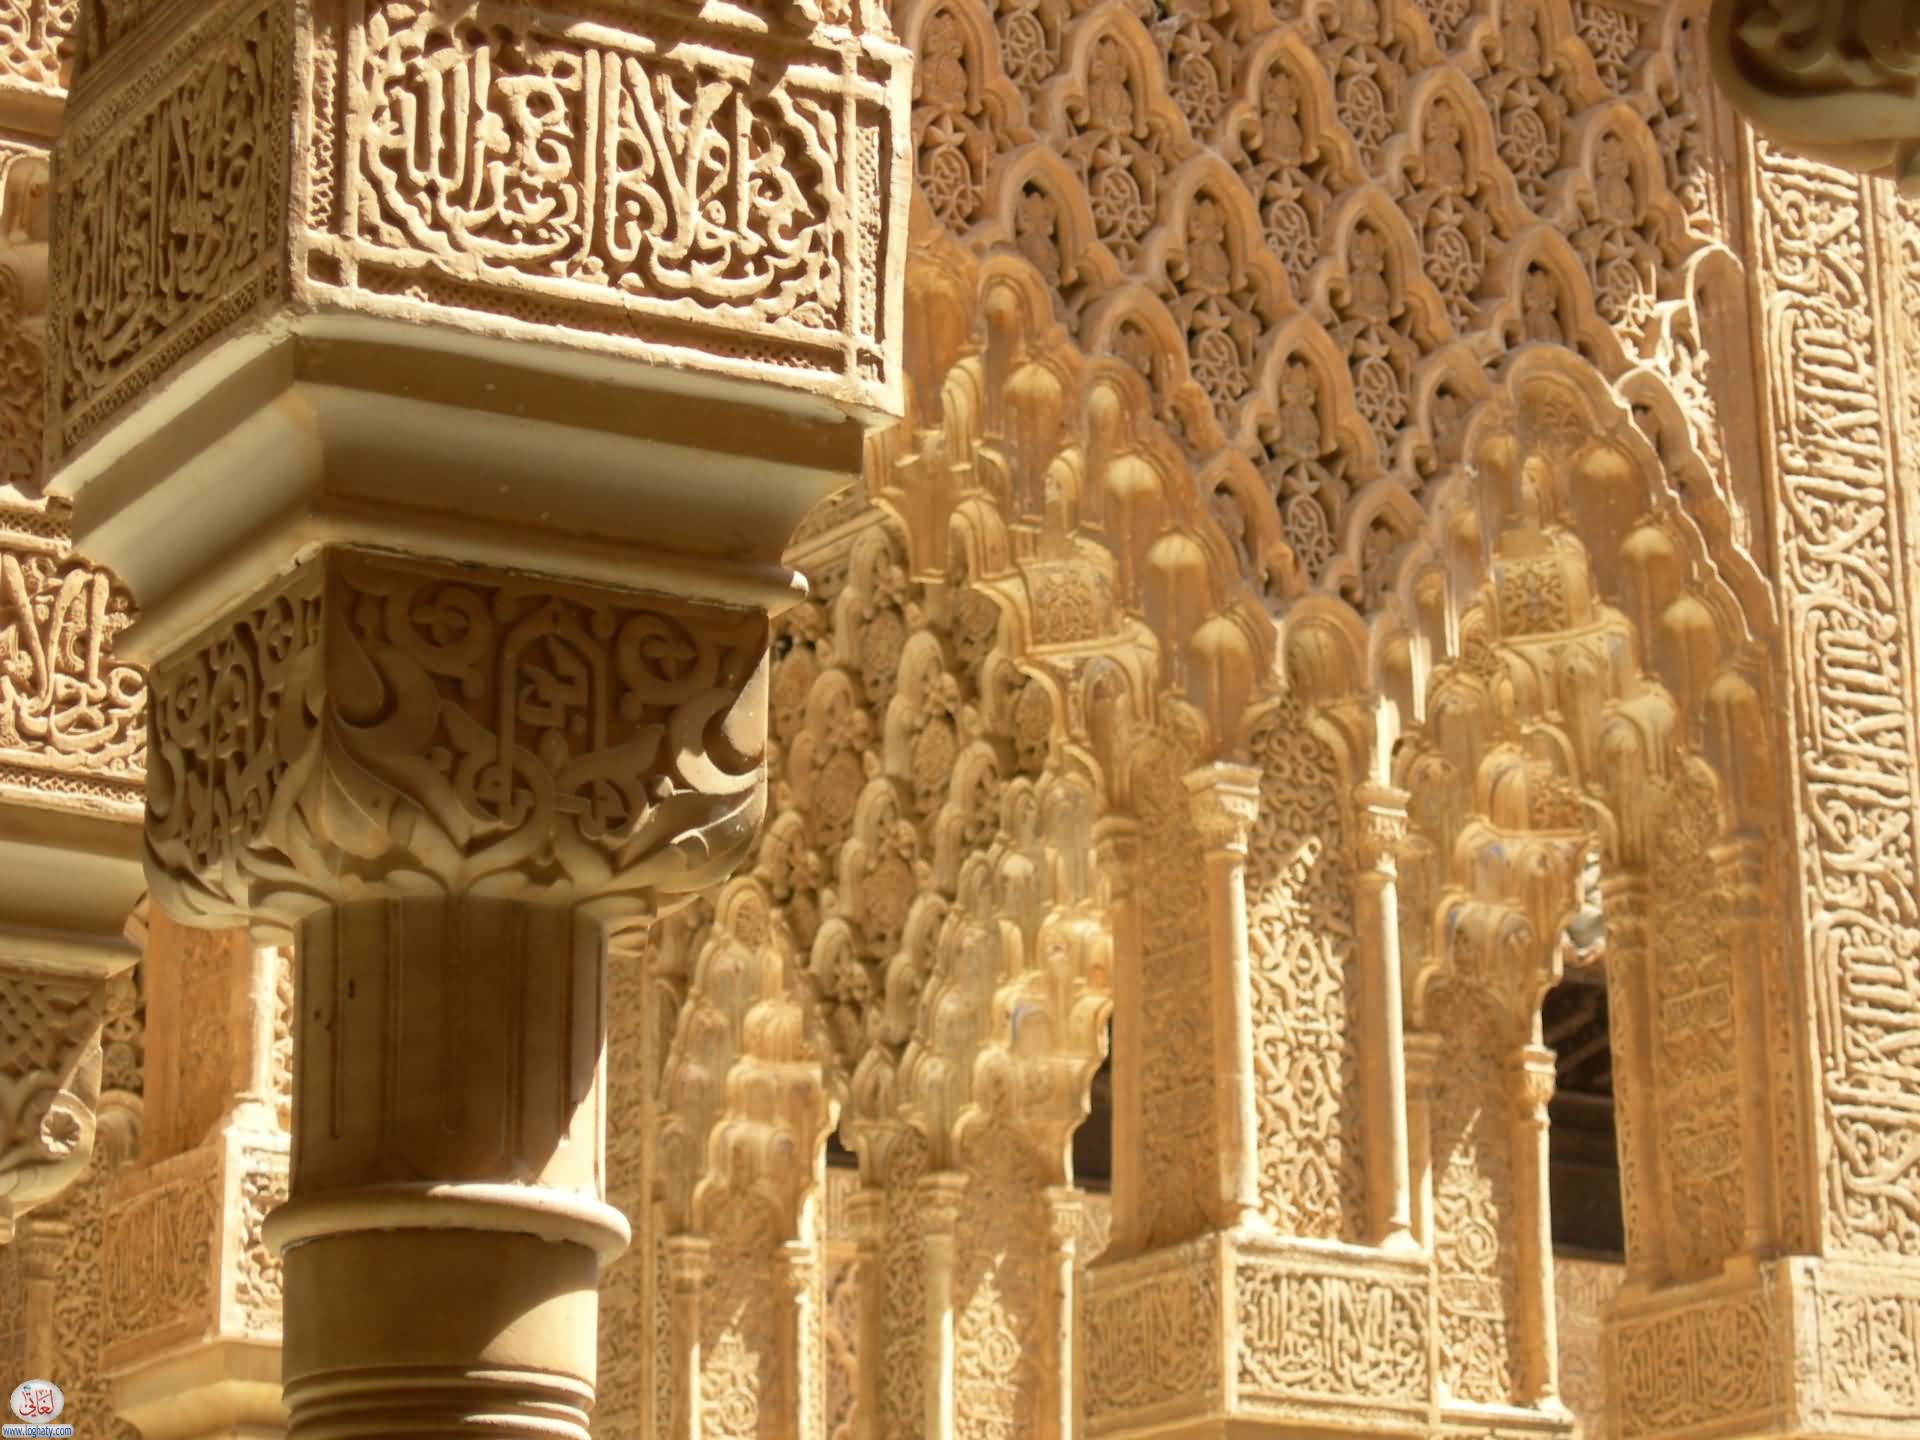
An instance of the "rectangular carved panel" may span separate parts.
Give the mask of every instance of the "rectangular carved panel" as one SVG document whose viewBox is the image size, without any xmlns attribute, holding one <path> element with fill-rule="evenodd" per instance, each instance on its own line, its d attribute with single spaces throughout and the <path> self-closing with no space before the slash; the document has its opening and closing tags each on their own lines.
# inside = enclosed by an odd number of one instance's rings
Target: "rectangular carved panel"
<svg viewBox="0 0 1920 1440">
<path fill-rule="evenodd" d="M 141 804 L 146 747 L 146 693 L 140 672 L 112 659 L 112 640 L 132 620 L 128 598 L 109 576 L 72 558 L 61 522 L 41 508 L 0 506 L 0 790 L 25 791 L 31 799 L 137 816 Z"/>
<path fill-rule="evenodd" d="M 258 331 L 256 309 L 304 321 L 325 311 L 448 327 L 474 335 L 650 361 L 683 377 L 694 371 L 824 396 L 846 407 L 898 413 L 899 299 L 906 233 L 907 54 L 882 35 L 716 3 L 653 8 L 488 1 L 452 8 L 422 0 L 321 0 L 299 7 L 248 2 L 210 7 L 166 5 L 86 47 L 61 171 L 55 348 L 56 452 L 70 451 L 203 343 Z"/>
<path fill-rule="evenodd" d="M 1905 1040 L 1920 1005 L 1920 971 L 1913 954 L 1917 822 L 1914 643 L 1908 527 L 1892 444 L 1898 423 L 1897 326 L 1888 310 L 1884 211 L 1872 183 L 1756 143 L 1754 167 L 1758 297 L 1773 361 L 1769 391 L 1778 572 L 1794 642 L 1788 653 L 1802 888 L 1824 1110 L 1824 1228 L 1830 1244 L 1844 1250 L 1913 1252 L 1920 1247 L 1920 1058 Z M 1772 1068 L 1784 1078 L 1794 1074 L 1792 1055 L 1779 1053 Z"/>
<path fill-rule="evenodd" d="M 266 1215 L 287 1198 L 290 1148 L 283 1135 L 226 1129 L 198 1148 L 122 1175 L 113 1190 L 105 1223 L 105 1370 L 120 1374 L 175 1353 L 180 1347 L 243 1336 L 278 1342 L 282 1305 L 280 1261 L 262 1236 Z"/>
<path fill-rule="evenodd" d="M 177 363 L 285 294 L 285 236 L 276 232 L 286 207 L 289 154 L 277 136 L 286 124 L 292 93 L 290 7 L 248 0 L 207 8 L 193 24 L 165 38 L 136 73 L 107 72 L 94 87 L 75 94 L 62 140 L 55 198 L 53 299 L 48 310 L 53 408 L 49 452 L 57 457 L 134 401 Z"/>
<path fill-rule="evenodd" d="M 1220 1245 L 1212 1237 L 1156 1252 L 1135 1262 L 1091 1271 L 1083 1317 L 1089 1424 L 1096 1434 L 1140 1424 L 1159 1416 L 1204 1413 L 1219 1406 L 1221 1391 Z"/>
<path fill-rule="evenodd" d="M 1424 1270 L 1395 1273 L 1382 1264 L 1248 1251 L 1239 1255 L 1234 1272 L 1237 1411 L 1352 1423 L 1364 1417 L 1386 1426 L 1403 1426 L 1423 1420 L 1430 1395 L 1429 1282 Z"/>
<path fill-rule="evenodd" d="M 1612 1391 L 1618 1410 L 1618 1433 L 1626 1440 L 1645 1435 L 1736 1435 L 1776 1429 L 1784 1423 L 1792 1384 L 1776 1288 L 1769 1275 L 1758 1286 L 1702 1297 L 1690 1293 L 1682 1301 L 1621 1318 L 1612 1335 Z"/>
</svg>

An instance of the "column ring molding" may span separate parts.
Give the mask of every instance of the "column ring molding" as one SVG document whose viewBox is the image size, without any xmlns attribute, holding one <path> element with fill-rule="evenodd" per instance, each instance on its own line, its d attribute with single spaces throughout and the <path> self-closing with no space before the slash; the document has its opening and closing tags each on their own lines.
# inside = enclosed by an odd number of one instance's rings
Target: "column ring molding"
<svg viewBox="0 0 1920 1440">
<path fill-rule="evenodd" d="M 388 1184 L 289 1200 L 266 1218 L 262 1234 L 268 1246 L 280 1256 L 304 1241 L 375 1230 L 457 1230 L 517 1233 L 552 1242 L 578 1245 L 593 1250 L 603 1268 L 619 1258 L 631 1244 L 631 1229 L 625 1216 L 614 1207 L 588 1198 L 509 1184 Z"/>
</svg>

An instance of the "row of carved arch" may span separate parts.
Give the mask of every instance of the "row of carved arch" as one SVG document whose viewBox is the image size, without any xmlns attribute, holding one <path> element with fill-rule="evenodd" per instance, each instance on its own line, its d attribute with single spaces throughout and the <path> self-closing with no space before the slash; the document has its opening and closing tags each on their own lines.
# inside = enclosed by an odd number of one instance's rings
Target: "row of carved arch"
<svg viewBox="0 0 1920 1440">
<path fill-rule="evenodd" d="M 775 682 L 776 805 L 753 878 L 767 896 L 762 908 L 824 954 L 852 942 L 819 903 L 824 882 L 884 952 L 931 948 L 971 864 L 1009 835 L 1007 780 L 1023 778 L 1021 813 L 1042 812 L 1041 791 L 1074 788 L 1074 814 L 1125 804 L 1121 736 L 1173 716 L 1192 738 L 1193 763 L 1229 747 L 1276 664 L 1241 605 L 1221 604 L 1205 578 L 1219 545 L 1196 516 L 1181 525 L 1179 479 L 1100 421 L 1123 413 L 1091 364 L 1081 434 L 1042 462 L 1045 411 L 1068 400 L 1059 371 L 994 323 L 1019 324 L 1017 298 L 990 265 L 981 272 L 989 334 L 947 377 L 943 425 L 900 427 L 917 448 L 903 457 L 877 442 L 875 486 L 901 525 L 869 519 L 826 603 L 817 602 L 785 619 Z M 1562 778 L 1615 773 L 1619 797 L 1674 753 L 1699 753 L 1717 775 L 1737 777 L 1726 802 L 1739 829 L 1766 830 L 1776 808 L 1766 747 L 1759 631 L 1659 473 L 1659 463 L 1600 380 L 1539 352 L 1516 363 L 1510 392 L 1474 418 L 1479 465 L 1457 477 L 1371 624 L 1330 600 L 1299 606 L 1266 644 L 1283 648 L 1290 685 L 1328 705 L 1359 694 L 1384 697 L 1395 727 L 1429 736 L 1442 767 L 1495 748 L 1486 713 L 1525 723 Z M 864 1012 L 886 1017 L 826 1043 L 854 1072 L 869 1040 L 896 1055 L 907 1045 L 918 983 L 880 976 L 852 988 Z M 1553 659 L 1498 673 L 1488 655 L 1528 656 L 1543 641 L 1497 626 L 1501 580 L 1551 587 L 1560 613 L 1540 628 Z M 1609 844 L 1640 864 L 1658 826 L 1619 798 Z M 1511 531 L 1541 537 L 1530 563 L 1490 560 L 1491 538 Z M 1651 636 L 1643 701 L 1639 659 L 1621 659 L 1620 635 Z M 1452 828 L 1496 802 L 1486 794 L 1455 796 Z M 1109 484 L 1069 494 L 1090 462 L 1105 471 Z M 816 973 L 828 994 L 845 963 L 821 958 Z M 1356 742 L 1351 783 L 1380 767 Z M 1557 715 L 1552 745 L 1530 715 Z M 922 285 L 920 311 L 938 320 L 931 285 Z M 1567 659 L 1566 632 L 1584 636 L 1579 657 Z M 1597 716 L 1613 700 L 1626 707 L 1606 725 Z M 1077 904 L 1093 887 L 1081 876 L 1071 886 Z M 944 455 L 972 457 L 962 477 Z M 981 380 L 1002 380 L 982 407 Z M 1523 455 L 1514 432 L 1538 431 Z M 1056 758 L 1052 735 L 1072 737 Z"/>
<path fill-rule="evenodd" d="M 1359 786 L 1399 785 L 1409 794 L 1401 917 L 1410 1026 L 1443 1035 L 1445 1005 L 1497 1016 L 1502 1045 L 1528 1043 L 1585 857 L 1595 848 L 1636 969 L 1620 970 L 1626 1184 L 1675 1212 L 1641 1217 L 1629 1245 L 1653 1278 L 1698 1275 L 1756 1227 L 1791 1243 L 1803 1230 L 1795 1175 L 1806 1153 L 1785 1045 L 1752 1029 L 1784 1018 L 1782 996 L 1739 1012 L 1726 1045 L 1658 1027 L 1663 1004 L 1720 1023 L 1740 888 L 1780 843 L 1766 593 L 1747 563 L 1695 520 L 1617 387 L 1563 347 L 1523 349 L 1461 425 L 1461 463 L 1438 484 L 1368 615 L 1328 596 L 1302 599 L 1277 626 L 1247 591 L 1180 455 L 1140 405 L 1145 382 L 1122 361 L 1078 355 L 1031 268 L 1002 256 L 979 262 L 938 234 L 923 234 L 912 271 L 911 416 L 871 445 L 866 493 L 816 516 L 797 553 L 819 597 L 781 620 L 773 675 L 773 813 L 751 869 L 724 889 L 706 923 L 677 931 L 685 988 L 661 1081 L 660 1185 L 667 1230 L 706 1233 L 756 1193 L 763 1280 L 810 1231 L 821 1149 L 836 1118 L 870 1185 L 902 1199 L 883 1224 L 909 1247 L 924 1180 L 993 1163 L 1031 1198 L 1066 1181 L 1065 1150 L 1102 1052 L 1115 983 L 1114 882 L 1102 838 L 1117 820 L 1153 837 L 1156 865 L 1198 862 L 1178 776 L 1211 759 L 1253 759 L 1267 777 L 1249 897 L 1256 971 L 1301 932 L 1297 917 L 1352 890 Z M 1333 1164 L 1263 1175 L 1263 1208 L 1284 1224 L 1307 1183 L 1342 1195 L 1330 1214 L 1364 1215 L 1383 1181 L 1364 1157 L 1379 1110 L 1340 1105 L 1262 1121 Z M 1727 1076 L 1685 1063 L 1690 1047 L 1767 1076 L 1765 1133 L 1712 1134 Z M 1199 1167 L 1188 1213 L 1165 1186 L 1155 1215 L 1116 1219 L 1135 1245 L 1165 1244 L 1209 1221 L 1209 1168 Z M 1275 757 L 1308 753 L 1332 804 L 1316 818 L 1281 819 L 1299 789 Z M 1702 1136 L 1733 1167 L 1691 1176 Z M 1696 1235 L 1692 1251 L 1662 1257 L 1656 1233 Z M 913 1381 L 901 1377 L 889 1411 L 914 1413 Z M 925 1297 L 898 1279 L 902 1324 Z M 1365 1238 L 1357 1217 L 1328 1238 Z"/>
<path fill-rule="evenodd" d="M 1403 544 L 1421 493 L 1456 455 L 1459 417 L 1482 398 L 1505 354 L 1529 340 L 1571 346 L 1615 381 L 1634 373 L 1650 432 L 1675 452 L 1716 444 L 1712 397 L 1701 377 L 1700 272 L 1738 276 L 1731 254 L 1695 229 L 1667 187 L 1662 149 L 1643 116 L 1681 83 L 1670 61 L 1647 61 L 1638 105 L 1616 97 L 1597 78 L 1565 15 L 1549 6 L 1486 19 L 1451 61 L 1420 45 L 1389 128 L 1391 161 L 1370 174 L 1341 120 L 1337 89 L 1356 20 L 1331 13 L 1279 25 L 1271 14 L 1161 21 L 1159 41 L 1193 23 L 1231 34 L 1240 116 L 1202 149 L 1163 86 L 1168 61 L 1140 17 L 1118 1 L 1058 14 L 1060 67 L 1024 101 L 995 67 L 1008 35 L 1035 6 L 1001 5 L 996 23 L 981 8 L 942 1 L 903 9 L 902 28 L 920 51 L 921 185 L 937 216 L 979 253 L 1020 252 L 1041 271 L 1086 352 L 1123 355 L 1147 377 L 1154 412 L 1191 458 L 1207 457 L 1211 494 L 1247 575 L 1276 602 L 1320 586 L 1364 603 L 1379 583 L 1380 560 Z M 1569 87 L 1565 144 L 1536 205 L 1529 205 L 1505 160 L 1482 88 L 1509 73 L 1485 60 L 1521 46 L 1491 39 L 1518 24 L 1535 35 L 1526 67 Z M 1122 261 L 1113 251 L 1075 144 L 1105 107 L 1112 134 L 1158 145 L 1150 230 Z M 942 124 L 978 111 L 979 202 L 957 210 L 941 178 Z M 1255 171 L 1296 201 L 1305 183 L 1319 199 L 1298 245 L 1273 228 L 1273 204 L 1249 188 Z M 1295 108 L 1277 135 L 1262 137 L 1262 86 L 1279 84 Z M 1464 244 L 1472 276 L 1462 291 L 1448 256 Z M 1666 16 L 1681 55 L 1686 6 Z M 1401 15 L 1393 23 L 1405 44 L 1422 26 Z"/>
</svg>

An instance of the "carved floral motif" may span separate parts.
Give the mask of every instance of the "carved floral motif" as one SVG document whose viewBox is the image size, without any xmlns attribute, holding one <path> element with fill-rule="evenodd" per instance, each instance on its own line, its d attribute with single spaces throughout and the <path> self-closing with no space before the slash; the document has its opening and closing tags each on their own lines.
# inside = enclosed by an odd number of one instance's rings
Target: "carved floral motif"
<svg viewBox="0 0 1920 1440">
<path fill-rule="evenodd" d="M 149 786 L 149 844 L 192 908 L 210 914 L 300 910 L 317 902 L 292 857 L 327 850 L 366 883 L 406 893 L 491 885 L 590 898 L 657 881 L 684 886 L 749 836 L 761 796 L 752 696 L 760 680 L 766 620 L 757 612 L 655 605 L 644 598 L 532 580 L 481 581 L 455 570 L 337 550 L 309 564 L 202 649 L 173 661 L 156 678 L 155 765 Z M 358 795 L 354 819 L 327 798 L 336 785 Z"/>
</svg>

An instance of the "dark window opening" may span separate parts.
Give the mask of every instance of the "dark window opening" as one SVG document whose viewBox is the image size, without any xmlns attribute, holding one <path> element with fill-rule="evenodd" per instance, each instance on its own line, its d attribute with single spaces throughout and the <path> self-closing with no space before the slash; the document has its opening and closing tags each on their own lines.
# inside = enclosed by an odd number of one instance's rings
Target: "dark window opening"
<svg viewBox="0 0 1920 1440">
<path fill-rule="evenodd" d="M 1111 1058 L 1110 1054 L 1102 1062 L 1092 1081 L 1089 1114 L 1074 1132 L 1071 1153 L 1075 1186 L 1085 1190 L 1105 1193 L 1110 1190 L 1112 1170 L 1112 1097 Z"/>
<path fill-rule="evenodd" d="M 1543 1039 L 1556 1053 L 1556 1092 L 1549 1108 L 1549 1179 L 1552 1238 L 1556 1252 L 1578 1258 L 1624 1261 L 1624 1227 L 1613 1104 L 1607 997 L 1603 972 L 1596 966 L 1569 969 L 1567 978 L 1547 995 L 1542 1010 Z"/>
</svg>

